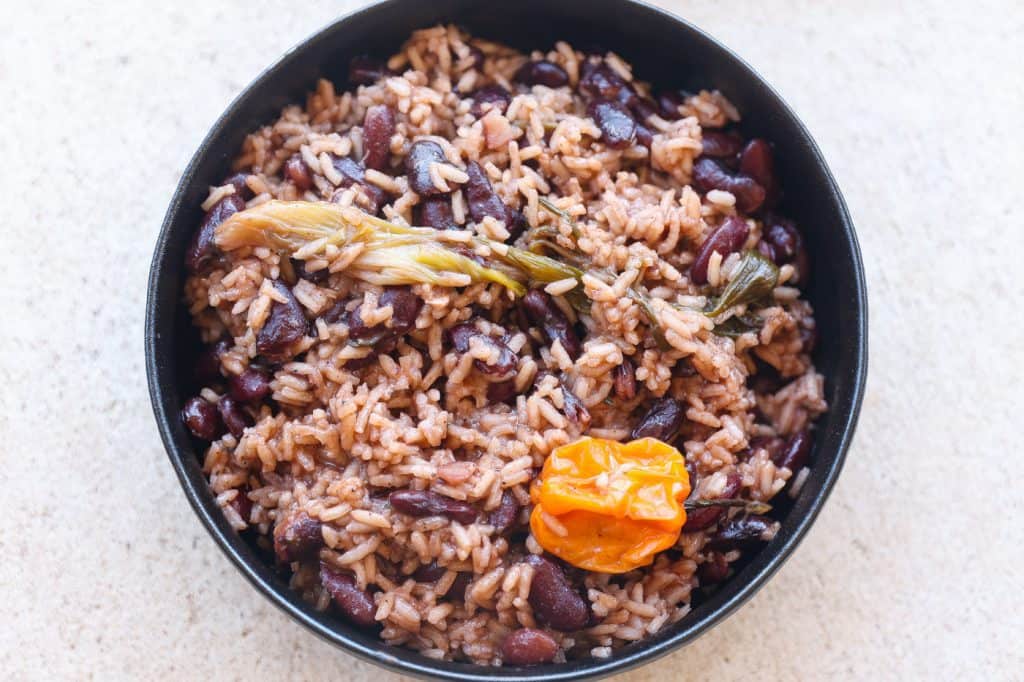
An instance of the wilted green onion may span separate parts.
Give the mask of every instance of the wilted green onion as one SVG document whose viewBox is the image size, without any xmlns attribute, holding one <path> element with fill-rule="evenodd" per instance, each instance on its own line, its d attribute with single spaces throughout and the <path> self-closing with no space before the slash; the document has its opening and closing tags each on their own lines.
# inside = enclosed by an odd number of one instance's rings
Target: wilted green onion
<svg viewBox="0 0 1024 682">
<path fill-rule="evenodd" d="M 756 251 L 751 250 L 746 252 L 738 267 L 737 272 L 716 301 L 704 313 L 712 317 L 720 314 L 733 306 L 755 302 L 771 294 L 778 282 L 779 270 L 773 262 Z"/>
</svg>

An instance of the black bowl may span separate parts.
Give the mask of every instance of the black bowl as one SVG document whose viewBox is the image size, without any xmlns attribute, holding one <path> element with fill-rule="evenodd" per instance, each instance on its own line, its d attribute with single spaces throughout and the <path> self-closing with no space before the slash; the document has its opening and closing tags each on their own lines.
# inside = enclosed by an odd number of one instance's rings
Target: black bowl
<svg viewBox="0 0 1024 682">
<path fill-rule="evenodd" d="M 697 28 L 663 11 L 629 0 L 519 0 L 513 3 L 486 3 L 469 0 L 387 0 L 340 19 L 283 56 L 246 88 L 214 125 L 184 173 L 171 202 L 155 250 L 149 282 L 145 338 L 150 395 L 164 444 L 191 505 L 220 547 L 248 579 L 275 604 L 317 634 L 350 653 L 401 673 L 466 680 L 577 679 L 619 672 L 657 658 L 689 642 L 718 623 L 754 594 L 792 553 L 816 517 L 838 477 L 859 413 L 867 364 L 867 300 L 860 253 L 851 221 L 837 185 L 809 133 L 779 96 L 741 59 Z M 226 524 L 201 473 L 201 456 L 178 417 L 190 383 L 190 362 L 199 347 L 182 304 L 184 250 L 201 218 L 200 206 L 209 185 L 223 178 L 246 133 L 274 119 L 285 104 L 302 101 L 320 75 L 346 86 L 348 58 L 361 53 L 389 56 L 413 30 L 440 22 L 456 22 L 479 36 L 506 42 L 522 49 L 549 48 L 557 40 L 612 49 L 634 64 L 637 76 L 660 87 L 717 88 L 727 95 L 743 113 L 743 133 L 773 140 L 786 199 L 781 211 L 802 225 L 815 274 L 806 294 L 816 311 L 821 341 L 815 354 L 816 365 L 824 375 L 830 411 L 819 421 L 811 473 L 795 502 L 781 514 L 782 525 L 777 537 L 744 564 L 727 584 L 703 599 L 684 620 L 645 640 L 617 651 L 612 657 L 527 668 L 489 668 L 430 660 L 408 650 L 385 646 L 377 638 L 354 629 L 329 614 L 317 613 L 300 600 L 251 544 Z"/>
</svg>

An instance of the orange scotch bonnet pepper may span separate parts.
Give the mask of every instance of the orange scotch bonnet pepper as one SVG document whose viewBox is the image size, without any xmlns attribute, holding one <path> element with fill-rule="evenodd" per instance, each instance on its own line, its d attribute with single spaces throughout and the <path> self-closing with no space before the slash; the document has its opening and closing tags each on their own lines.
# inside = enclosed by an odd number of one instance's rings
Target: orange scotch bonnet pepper
<svg viewBox="0 0 1024 682">
<path fill-rule="evenodd" d="M 691 490 L 684 458 L 678 450 L 659 440 L 646 438 L 625 443 L 586 437 L 555 449 L 546 460 L 541 473 L 530 488 L 534 507 L 530 519 L 531 530 L 538 543 L 547 551 L 579 568 L 603 573 L 622 573 L 651 563 L 656 553 L 668 548 L 676 542 L 687 516 L 683 504 Z"/>
</svg>

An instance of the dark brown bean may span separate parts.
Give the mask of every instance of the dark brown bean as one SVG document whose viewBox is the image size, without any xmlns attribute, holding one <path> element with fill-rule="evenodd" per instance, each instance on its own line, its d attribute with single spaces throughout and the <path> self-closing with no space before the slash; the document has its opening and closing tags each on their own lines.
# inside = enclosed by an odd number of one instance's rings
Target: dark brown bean
<svg viewBox="0 0 1024 682">
<path fill-rule="evenodd" d="M 591 421 L 591 415 L 581 400 L 563 383 L 561 386 L 563 397 L 563 410 L 569 421 L 581 431 L 585 431 Z"/>
<path fill-rule="evenodd" d="M 769 142 L 762 138 L 754 138 L 748 142 L 740 154 L 739 161 L 739 171 L 744 175 L 751 178 L 765 189 L 765 205 L 770 208 L 776 203 L 778 196 L 778 184 L 776 180 L 773 150 Z"/>
<path fill-rule="evenodd" d="M 349 80 L 352 85 L 371 85 L 390 73 L 382 61 L 366 55 L 361 55 L 352 58 L 349 65 Z"/>
<path fill-rule="evenodd" d="M 542 630 L 531 628 L 521 628 L 508 634 L 502 642 L 502 658 L 505 665 L 527 666 L 551 662 L 559 650 L 558 644 L 553 637 Z"/>
<path fill-rule="evenodd" d="M 445 575 L 448 569 L 434 562 L 427 564 L 421 565 L 413 572 L 412 576 L 417 582 L 430 583 L 435 582 Z"/>
<path fill-rule="evenodd" d="M 604 63 L 596 64 L 587 61 L 587 66 L 578 83 L 577 88 L 581 94 L 591 98 L 618 99 L 621 90 L 628 87 L 626 81 Z"/>
<path fill-rule="evenodd" d="M 475 117 L 480 118 L 490 109 L 497 109 L 500 113 L 504 113 L 511 101 L 512 97 L 508 90 L 497 84 L 486 85 L 476 90 L 472 95 L 472 104 L 469 112 Z"/>
<path fill-rule="evenodd" d="M 522 300 L 523 306 L 532 323 L 540 328 L 550 343 L 558 342 L 572 359 L 576 359 L 583 350 L 576 333 L 565 314 L 554 302 L 547 293 L 537 289 L 533 289 L 527 292 Z"/>
<path fill-rule="evenodd" d="M 524 561 L 534 569 L 528 600 L 538 621 L 542 622 L 559 631 L 570 632 L 584 628 L 590 617 L 590 609 L 587 603 L 569 582 L 561 568 L 551 560 L 541 556 L 530 555 Z"/>
<path fill-rule="evenodd" d="M 796 268 L 798 275 L 797 280 L 801 285 L 805 285 L 809 279 L 810 273 L 809 260 L 800 231 L 792 221 L 775 215 L 767 217 L 766 222 L 767 226 L 761 243 L 768 243 L 774 261 L 777 265 L 792 264 Z"/>
<path fill-rule="evenodd" d="M 200 439 L 208 441 L 216 440 L 223 432 L 223 425 L 218 412 L 216 406 L 202 398 L 197 396 L 187 401 L 181 412 L 182 420 L 194 436 Z"/>
<path fill-rule="evenodd" d="M 624 357 L 622 364 L 618 365 L 613 371 L 614 390 L 617 398 L 623 401 L 629 401 L 635 399 L 637 392 L 637 388 L 635 374 L 635 368 L 632 362 L 628 357 Z"/>
<path fill-rule="evenodd" d="M 729 216 L 703 242 L 691 267 L 690 274 L 691 281 L 695 284 L 702 285 L 708 283 L 708 268 L 710 260 L 714 252 L 718 252 L 723 259 L 742 248 L 749 235 L 749 227 L 746 220 L 738 216 Z"/>
<path fill-rule="evenodd" d="M 725 132 L 709 130 L 702 132 L 702 151 L 700 155 L 717 158 L 725 158 L 734 157 L 740 153 L 743 148 L 743 138 L 738 134 L 734 132 Z"/>
<path fill-rule="evenodd" d="M 785 443 L 784 447 L 777 457 L 773 457 L 774 464 L 781 468 L 787 468 L 794 474 L 807 464 L 813 443 L 813 438 L 809 429 L 805 428 L 789 437 Z"/>
<path fill-rule="evenodd" d="M 638 122 L 638 141 L 640 136 L 640 128 L 648 130 L 653 138 L 653 133 L 645 126 L 641 124 L 654 115 L 658 113 L 657 105 L 650 99 L 638 96 L 633 96 L 630 100 L 627 105 Z M 647 146 L 650 144 L 643 143 Z"/>
<path fill-rule="evenodd" d="M 474 522 L 478 515 L 477 509 L 470 504 L 447 497 L 431 491 L 401 490 L 392 492 L 389 496 L 389 502 L 396 511 L 410 516 L 417 517 L 441 515 L 458 522 L 467 525 Z"/>
<path fill-rule="evenodd" d="M 347 157 L 333 157 L 332 164 L 342 177 L 341 187 L 345 188 L 355 186 L 361 190 L 364 210 L 372 214 L 376 214 L 385 202 L 386 198 L 384 191 L 379 187 L 367 181 L 365 175 L 365 168 L 359 163 Z"/>
<path fill-rule="evenodd" d="M 699 567 L 699 577 L 701 585 L 709 585 L 723 582 L 728 577 L 729 571 L 729 564 L 725 557 L 722 553 L 711 551 L 708 555 L 706 559 Z"/>
<path fill-rule="evenodd" d="M 356 308 L 349 316 L 349 338 L 355 341 L 380 340 L 387 338 L 396 338 L 405 334 L 412 329 L 424 302 L 407 286 L 386 287 L 379 298 L 376 306 L 381 307 L 391 306 L 393 311 L 389 322 L 371 326 L 367 326 L 360 315 L 360 308 Z"/>
<path fill-rule="evenodd" d="M 284 172 L 286 176 L 295 186 L 301 192 L 305 192 L 313 187 L 313 178 L 307 165 L 300 155 L 297 154 L 288 159 L 284 167 Z"/>
<path fill-rule="evenodd" d="M 745 516 L 737 516 L 727 520 L 709 540 L 707 544 L 711 548 L 720 550 L 737 549 L 749 549 L 771 540 L 775 535 L 779 527 L 779 523 L 768 517 L 759 515 L 747 515 Z"/>
<path fill-rule="evenodd" d="M 760 437 L 752 439 L 749 444 L 750 451 L 755 451 L 762 448 L 766 450 L 770 459 L 774 462 L 778 462 L 782 455 L 786 444 L 784 440 L 778 437 L 771 436 L 769 437 Z"/>
<path fill-rule="evenodd" d="M 320 576 L 322 584 L 331 597 L 333 602 L 345 618 L 359 627 L 368 628 L 376 625 L 375 616 L 376 608 L 372 597 L 366 590 L 360 589 L 354 577 L 347 573 L 340 572 L 321 561 L 320 568 Z"/>
<path fill-rule="evenodd" d="M 467 206 L 472 220 L 478 223 L 487 217 L 510 224 L 509 215 L 509 210 L 494 190 L 484 170 L 476 161 L 468 163 L 466 170 L 469 180 L 463 185 Z"/>
<path fill-rule="evenodd" d="M 736 208 L 743 213 L 752 213 L 762 206 L 765 198 L 765 189 L 753 179 L 742 174 L 732 174 L 716 160 L 706 157 L 701 157 L 695 162 L 693 170 L 693 181 L 696 188 L 705 193 L 715 189 L 732 193 L 736 200 Z"/>
<path fill-rule="evenodd" d="M 324 267 L 314 271 L 308 270 L 304 260 L 292 258 L 290 262 L 297 277 L 311 282 L 317 284 L 321 284 L 325 282 L 329 279 L 330 273 L 329 269 Z"/>
<path fill-rule="evenodd" d="M 529 227 L 528 219 L 521 211 L 509 208 L 509 222 L 506 223 L 506 228 L 509 233 L 509 236 L 506 242 L 511 243 L 515 242 Z"/>
<path fill-rule="evenodd" d="M 395 118 L 393 110 L 388 105 L 375 105 L 368 108 L 364 116 L 363 131 L 364 163 L 367 168 L 381 170 L 387 167 L 390 156 L 390 147 L 391 139 L 395 132 Z"/>
<path fill-rule="evenodd" d="M 302 308 L 288 287 L 280 281 L 274 281 L 273 288 L 288 300 L 284 303 L 276 301 L 272 304 L 269 316 L 257 336 L 256 346 L 259 353 L 272 362 L 285 362 L 293 356 L 291 350 L 295 343 L 304 337 L 307 330 L 307 322 Z"/>
<path fill-rule="evenodd" d="M 201 385 L 205 385 L 213 381 L 221 378 L 220 363 L 220 356 L 230 349 L 231 343 L 224 338 L 211 345 L 204 347 L 197 359 L 194 370 L 194 377 L 197 383 Z"/>
<path fill-rule="evenodd" d="M 653 143 L 654 132 L 646 126 L 641 124 L 637 124 L 636 129 L 636 142 L 645 147 L 650 148 Z"/>
<path fill-rule="evenodd" d="M 516 394 L 515 380 L 510 379 L 508 380 L 488 383 L 486 395 L 489 403 L 493 404 L 504 403 L 512 399 Z"/>
<path fill-rule="evenodd" d="M 405 164 L 409 185 L 413 191 L 422 196 L 431 196 L 443 193 L 434 184 L 430 171 L 433 163 L 445 164 L 449 163 L 440 145 L 434 141 L 426 140 L 420 140 L 412 144 L 405 159 Z"/>
<path fill-rule="evenodd" d="M 282 563 L 288 563 L 305 560 L 315 557 L 324 545 L 321 522 L 313 519 L 303 512 L 293 517 L 278 522 L 275 526 L 273 532 L 273 541 L 275 554 Z"/>
<path fill-rule="evenodd" d="M 723 507 L 703 507 L 688 512 L 686 521 L 683 527 L 683 532 L 691 532 L 708 528 L 717 522 L 725 512 Z M 739 474 L 732 471 L 728 476 L 721 492 L 710 499 L 726 499 L 735 497 L 740 491 L 742 484 L 742 480 Z M 695 478 L 691 478 L 691 484 L 695 489 L 697 483 Z"/>
<path fill-rule="evenodd" d="M 568 75 L 561 67 L 547 60 L 528 61 L 514 73 L 514 81 L 528 86 L 541 85 L 553 88 L 563 86 L 568 83 Z"/>
<path fill-rule="evenodd" d="M 474 367 L 483 374 L 499 379 L 509 379 L 516 372 L 518 365 L 518 357 L 501 341 L 481 332 L 473 322 L 466 322 L 452 327 L 448 331 L 449 338 L 453 346 L 458 353 L 465 353 L 469 351 L 471 339 L 476 338 L 482 343 L 497 352 L 497 358 L 494 363 L 488 364 L 479 359 L 474 359 Z"/>
<path fill-rule="evenodd" d="M 678 401 L 667 396 L 655 400 L 636 426 L 632 432 L 631 439 L 637 439 L 647 437 L 652 437 L 667 443 L 671 443 L 684 422 L 685 414 L 684 406 Z"/>
<path fill-rule="evenodd" d="M 240 438 L 245 429 L 252 424 L 252 420 L 239 403 L 229 396 L 222 396 L 217 404 L 217 408 L 223 422 L 230 433 L 236 438 Z"/>
<path fill-rule="evenodd" d="M 620 103 L 612 100 L 595 99 L 588 106 L 588 114 L 602 131 L 601 140 L 609 147 L 615 149 L 621 149 L 632 145 L 636 138 L 636 122 L 628 109 Z"/>
<path fill-rule="evenodd" d="M 233 186 L 237 195 L 246 200 L 253 198 L 254 194 L 246 182 L 249 174 L 244 172 L 238 172 L 225 179 L 221 184 L 225 185 L 229 184 Z"/>
<path fill-rule="evenodd" d="M 186 266 L 191 272 L 196 272 L 212 258 L 217 252 L 214 240 L 216 228 L 233 214 L 245 209 L 245 202 L 239 194 L 231 194 L 220 199 L 205 215 L 186 252 Z"/>
<path fill-rule="evenodd" d="M 678 108 L 684 104 L 690 93 L 680 90 L 674 91 L 665 91 L 660 93 L 657 98 L 657 102 L 660 115 L 667 120 L 676 120 L 683 117 Z"/>
<path fill-rule="evenodd" d="M 239 489 L 235 498 L 229 503 L 246 523 L 248 523 L 250 519 L 253 504 L 248 495 L 249 489 L 247 485 Z"/>
<path fill-rule="evenodd" d="M 496 533 L 499 535 L 506 533 L 518 520 L 520 509 L 520 505 L 515 495 L 510 490 L 504 490 L 498 507 L 491 511 L 488 517 L 488 523 L 494 527 Z"/>
<path fill-rule="evenodd" d="M 473 574 L 468 572 L 460 572 L 453 581 L 451 586 L 444 596 L 450 600 L 464 601 L 466 592 L 472 581 Z"/>
<path fill-rule="evenodd" d="M 447 195 L 432 196 L 423 198 L 415 208 L 415 224 L 419 226 L 425 226 L 443 230 L 460 228 L 455 222 L 451 201 Z"/>
</svg>

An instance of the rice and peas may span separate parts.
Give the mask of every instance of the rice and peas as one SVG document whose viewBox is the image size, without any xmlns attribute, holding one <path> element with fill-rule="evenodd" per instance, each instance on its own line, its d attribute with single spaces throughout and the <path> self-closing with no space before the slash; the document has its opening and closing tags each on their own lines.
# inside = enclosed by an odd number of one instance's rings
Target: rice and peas
<svg viewBox="0 0 1024 682">
<path fill-rule="evenodd" d="M 428 657 L 490 665 L 530 664 L 602 656 L 686 617 L 693 592 L 728 580 L 731 563 L 769 542 L 778 527 L 764 504 L 785 489 L 795 495 L 807 473 L 813 419 L 825 410 L 822 379 L 809 358 L 817 337 L 811 309 L 799 294 L 810 273 L 798 228 L 772 210 L 780 198 L 769 143 L 735 133 L 738 111 L 719 93 L 652 92 L 617 54 L 584 54 L 563 43 L 529 56 L 442 25 L 417 32 L 386 64 L 359 57 L 350 65 L 355 91 L 338 93 L 329 81 L 246 139 L 231 176 L 209 193 L 204 220 L 187 254 L 186 302 L 205 346 L 196 368 L 198 393 L 182 410 L 186 426 L 209 444 L 203 467 L 227 520 L 269 553 L 305 599 L 392 644 L 413 648 Z M 677 523 L 659 527 L 657 548 L 630 565 L 572 558 L 571 544 L 592 543 L 591 526 L 555 512 L 544 492 L 559 463 L 601 465 L 641 442 L 667 466 L 656 476 Z M 605 470 L 588 482 L 615 488 L 654 459 Z M 620 510 L 605 516 L 607 528 L 626 522 Z"/>
</svg>

